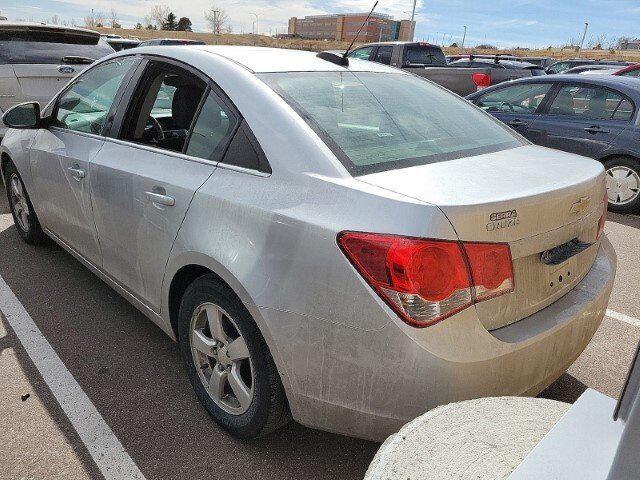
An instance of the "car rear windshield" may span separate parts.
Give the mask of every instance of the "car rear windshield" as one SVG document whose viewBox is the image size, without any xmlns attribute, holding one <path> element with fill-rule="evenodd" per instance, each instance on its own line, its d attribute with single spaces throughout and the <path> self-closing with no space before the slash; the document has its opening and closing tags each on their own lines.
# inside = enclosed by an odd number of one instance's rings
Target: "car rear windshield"
<svg viewBox="0 0 640 480">
<path fill-rule="evenodd" d="M 26 30 L 0 30 L 0 64 L 60 64 L 77 62 L 77 57 L 96 60 L 115 51 L 106 42 L 100 41 L 98 35 L 77 34 L 34 29 Z M 63 61 L 63 56 L 67 61 Z"/>
<path fill-rule="evenodd" d="M 448 160 L 498 151 L 523 145 L 523 141 L 491 117 L 458 96 L 417 77 L 399 73 L 343 72 L 290 72 L 262 74 L 261 79 L 273 88 L 319 135 L 353 175 L 358 175 Z"/>
<path fill-rule="evenodd" d="M 405 47 L 404 58 L 404 66 L 419 66 L 428 65 L 445 66 L 447 62 L 444 54 L 440 48 L 429 45 L 424 45 L 417 44 L 413 45 L 408 45 Z"/>
</svg>

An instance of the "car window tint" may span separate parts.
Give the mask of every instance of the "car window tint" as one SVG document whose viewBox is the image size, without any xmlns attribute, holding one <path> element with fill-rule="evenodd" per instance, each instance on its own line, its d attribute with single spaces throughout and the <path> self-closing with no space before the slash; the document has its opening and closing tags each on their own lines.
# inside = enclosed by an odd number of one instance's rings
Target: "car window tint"
<svg viewBox="0 0 640 480">
<path fill-rule="evenodd" d="M 80 132 L 100 134 L 104 125 L 106 117 L 114 100 L 122 80 L 135 61 L 134 57 L 127 57 L 102 64 L 90 70 L 84 74 L 58 99 L 56 117 L 53 124 L 58 127 Z"/>
<path fill-rule="evenodd" d="M 358 49 L 353 51 L 348 54 L 348 57 L 361 59 L 368 60 L 373 49 L 373 47 L 366 47 L 364 48 Z"/>
<path fill-rule="evenodd" d="M 591 87 L 587 87 L 576 85 L 567 85 L 560 88 L 556 97 L 550 106 L 549 113 L 553 115 L 561 115 L 589 119 L 607 119 L 630 120 L 633 114 L 633 105 L 627 98 L 622 95 L 605 88 L 595 86 Z"/>
<path fill-rule="evenodd" d="M 155 62 L 150 66 L 137 87 L 139 94 L 134 100 L 125 120 L 125 127 L 122 135 L 123 139 L 172 151 L 182 152 L 192 123 L 197 111 L 206 87 L 203 81 L 194 75 L 184 70 Z"/>
<path fill-rule="evenodd" d="M 620 74 L 621 76 L 636 77 L 640 77 L 640 69 L 635 69 L 633 70 L 627 71 Z"/>
<path fill-rule="evenodd" d="M 378 48 L 373 61 L 387 65 L 391 65 L 391 60 L 393 49 L 393 47 L 389 46 L 383 46 Z"/>
<path fill-rule="evenodd" d="M 549 91 L 552 84 L 548 83 L 544 84 L 537 84 L 530 83 L 526 84 L 514 85 L 492 91 L 479 97 L 474 103 L 483 109 L 489 112 L 520 113 L 534 113 Z"/>
<path fill-rule="evenodd" d="M 227 143 L 227 141 L 237 125 L 237 117 L 224 104 L 214 92 L 210 92 L 204 103 L 202 108 L 196 121 L 186 150 L 186 154 L 197 157 L 212 160 L 218 160 Z"/>
</svg>

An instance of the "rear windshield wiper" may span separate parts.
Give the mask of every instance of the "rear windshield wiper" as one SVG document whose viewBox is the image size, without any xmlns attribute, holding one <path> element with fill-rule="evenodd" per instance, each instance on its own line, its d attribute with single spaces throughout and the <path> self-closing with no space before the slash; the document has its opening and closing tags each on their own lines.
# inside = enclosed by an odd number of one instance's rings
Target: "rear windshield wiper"
<svg viewBox="0 0 640 480">
<path fill-rule="evenodd" d="M 65 56 L 61 58 L 62 63 L 73 64 L 90 64 L 92 63 L 96 60 L 88 57 L 76 56 Z"/>
</svg>

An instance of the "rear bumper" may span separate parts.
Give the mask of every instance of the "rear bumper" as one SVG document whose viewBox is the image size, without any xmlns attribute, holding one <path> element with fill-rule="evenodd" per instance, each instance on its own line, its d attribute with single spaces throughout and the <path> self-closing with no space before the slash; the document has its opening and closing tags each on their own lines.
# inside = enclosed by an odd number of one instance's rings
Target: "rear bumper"
<svg viewBox="0 0 640 480">
<path fill-rule="evenodd" d="M 415 329 L 404 324 L 390 310 L 384 313 L 391 319 L 383 328 L 373 331 L 359 330 L 335 322 L 264 308 L 260 312 L 270 328 L 281 374 L 288 385 L 287 391 L 294 418 L 305 425 L 357 437 L 381 440 L 398 430 L 404 423 L 439 405 L 478 397 L 512 395 L 535 395 L 557 379 L 584 350 L 602 321 L 610 296 L 616 269 L 616 255 L 606 236 L 602 241 L 594 265 L 580 283 L 563 297 L 543 310 L 512 325 L 490 332 L 483 327 L 472 307 L 427 329 Z"/>
</svg>

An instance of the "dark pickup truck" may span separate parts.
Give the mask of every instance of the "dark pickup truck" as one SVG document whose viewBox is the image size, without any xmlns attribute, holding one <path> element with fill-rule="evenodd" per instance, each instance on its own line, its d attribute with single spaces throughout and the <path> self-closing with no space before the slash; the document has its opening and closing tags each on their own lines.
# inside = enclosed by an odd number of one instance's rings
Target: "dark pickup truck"
<svg viewBox="0 0 640 480">
<path fill-rule="evenodd" d="M 470 67 L 448 64 L 442 49 L 438 46 L 424 42 L 401 42 L 385 42 L 365 44 L 349 52 L 348 57 L 374 61 L 402 69 L 430 80 L 460 95 L 464 96 L 475 92 L 479 89 L 506 81 L 534 75 L 533 65 L 522 68 L 502 68 L 501 61 L 497 58 L 495 64 L 487 63 L 486 66 Z"/>
</svg>

